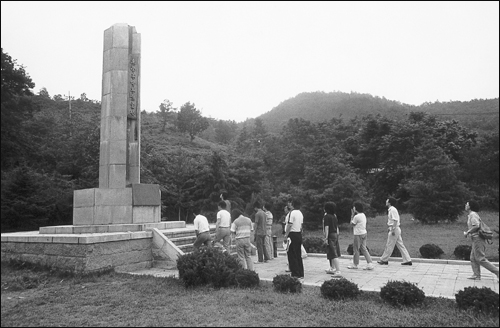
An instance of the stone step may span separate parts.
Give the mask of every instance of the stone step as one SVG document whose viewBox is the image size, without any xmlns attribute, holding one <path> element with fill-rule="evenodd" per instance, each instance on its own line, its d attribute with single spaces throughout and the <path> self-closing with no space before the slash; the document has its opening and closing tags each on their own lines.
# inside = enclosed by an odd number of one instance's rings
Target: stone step
<svg viewBox="0 0 500 328">
<path fill-rule="evenodd" d="M 192 236 L 195 236 L 195 232 L 194 227 L 187 227 L 185 228 L 181 228 L 164 230 L 160 230 L 166 237 L 170 239 L 177 238 Z M 215 234 L 215 226 L 211 227 L 210 232 L 211 234 Z"/>
<path fill-rule="evenodd" d="M 169 238 L 175 245 L 179 247 L 183 245 L 188 245 L 188 244 L 192 245 L 195 241 L 196 240 L 196 236 L 192 235 L 194 236 L 179 237 L 173 238 Z"/>
</svg>

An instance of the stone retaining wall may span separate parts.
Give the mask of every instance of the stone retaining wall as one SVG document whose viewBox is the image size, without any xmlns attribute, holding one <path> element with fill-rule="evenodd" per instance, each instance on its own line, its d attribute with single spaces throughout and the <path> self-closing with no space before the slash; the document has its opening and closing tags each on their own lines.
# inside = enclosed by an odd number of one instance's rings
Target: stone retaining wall
<svg viewBox="0 0 500 328">
<path fill-rule="evenodd" d="M 1 251 L 1 261 L 7 261 L 12 259 L 76 272 L 90 272 L 113 268 L 117 271 L 129 271 L 151 267 L 153 259 L 152 254 L 152 232 L 139 232 L 140 236 L 134 236 L 134 233 L 128 233 L 128 238 L 120 234 L 100 234 L 91 238 L 87 238 L 78 242 L 78 238 L 68 236 L 66 243 L 60 234 L 55 238 L 46 238 L 50 236 L 35 236 L 29 237 L 25 234 L 24 236 L 26 240 L 10 241 L 3 237 L 7 234 L 2 234 Z"/>
</svg>

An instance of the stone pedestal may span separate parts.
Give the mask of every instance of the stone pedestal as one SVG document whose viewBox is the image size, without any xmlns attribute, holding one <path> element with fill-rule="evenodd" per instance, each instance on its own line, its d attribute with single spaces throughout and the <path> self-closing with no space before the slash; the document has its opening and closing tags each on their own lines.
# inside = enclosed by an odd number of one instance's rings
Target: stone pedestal
<svg viewBox="0 0 500 328">
<path fill-rule="evenodd" d="M 73 218 L 73 225 L 77 226 L 83 225 L 133 224 L 152 223 L 161 222 L 161 199 L 159 185 L 153 184 L 132 184 L 131 188 L 116 188 L 112 189 L 104 188 L 94 188 L 78 190 L 74 191 Z"/>
</svg>

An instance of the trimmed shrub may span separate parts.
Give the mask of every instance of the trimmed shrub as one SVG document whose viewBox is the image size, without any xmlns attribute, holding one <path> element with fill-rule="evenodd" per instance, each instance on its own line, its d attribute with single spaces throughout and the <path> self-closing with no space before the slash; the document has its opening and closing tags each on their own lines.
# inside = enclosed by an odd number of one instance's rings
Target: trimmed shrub
<svg viewBox="0 0 500 328">
<path fill-rule="evenodd" d="M 499 307 L 499 294 L 490 289 L 491 288 L 483 287 L 479 288 L 475 286 L 473 287 L 465 287 L 464 290 L 460 290 L 455 296 L 457 305 L 460 309 L 472 309 L 476 312 L 487 313 L 492 313 L 496 312 L 498 315 Z"/>
<path fill-rule="evenodd" d="M 296 277 L 292 277 L 288 275 L 284 274 L 280 275 L 276 275 L 273 279 L 272 283 L 275 291 L 285 293 L 301 293 L 302 291 L 302 285 Z"/>
<path fill-rule="evenodd" d="M 432 244 L 426 244 L 422 246 L 421 246 L 419 250 L 423 258 L 430 259 L 436 259 L 440 257 L 444 252 L 438 245 Z"/>
<path fill-rule="evenodd" d="M 235 281 L 237 286 L 241 288 L 249 288 L 258 287 L 260 283 L 260 280 L 258 275 L 255 271 L 247 269 L 241 269 L 236 272 L 235 277 Z"/>
<path fill-rule="evenodd" d="M 347 250 L 346 250 L 348 254 L 349 255 L 353 255 L 353 244 L 349 244 Z M 370 252 L 370 250 L 368 246 L 366 246 L 366 248 L 368 252 L 369 254 Z M 364 256 L 363 255 L 360 250 L 359 252 L 360 256 Z"/>
<path fill-rule="evenodd" d="M 414 284 L 409 282 L 403 281 L 390 281 L 385 284 L 387 285 L 382 287 L 380 292 L 380 296 L 383 300 L 392 305 L 397 307 L 418 305 L 424 302 L 425 297 L 425 293 Z"/>
<path fill-rule="evenodd" d="M 470 259 L 470 255 L 472 248 L 470 245 L 459 245 L 455 248 L 454 253 L 453 253 L 456 258 L 469 261 Z"/>
<path fill-rule="evenodd" d="M 341 300 L 349 298 L 356 298 L 361 293 L 358 287 L 358 285 L 344 278 L 338 279 L 333 279 L 326 281 L 321 285 L 320 289 L 322 296 L 328 299 L 332 299 Z"/>
<path fill-rule="evenodd" d="M 326 255 L 326 246 L 323 239 L 318 237 L 312 237 L 308 238 L 304 238 L 303 241 L 303 245 L 307 253 L 325 253 Z"/>
<path fill-rule="evenodd" d="M 200 285 L 211 285 L 216 288 L 227 287 L 236 285 L 235 276 L 237 271 L 242 269 L 241 263 L 234 257 L 213 247 L 203 247 L 193 252 L 178 257 L 177 262 L 177 267 L 179 271 L 179 277 L 184 283 L 186 287 L 192 287 Z"/>
</svg>

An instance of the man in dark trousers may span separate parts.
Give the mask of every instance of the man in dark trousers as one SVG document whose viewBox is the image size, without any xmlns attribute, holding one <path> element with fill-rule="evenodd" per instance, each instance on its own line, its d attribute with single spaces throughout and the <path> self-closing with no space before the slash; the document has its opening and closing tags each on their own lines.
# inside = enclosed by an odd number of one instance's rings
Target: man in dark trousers
<svg viewBox="0 0 500 328">
<path fill-rule="evenodd" d="M 262 206 L 258 200 L 254 204 L 254 208 L 256 212 L 255 217 L 255 237 L 258 256 L 258 262 L 254 262 L 255 264 L 266 263 L 270 260 L 265 244 L 266 230 L 266 221 L 267 217 L 265 213 L 262 208 Z"/>
</svg>

